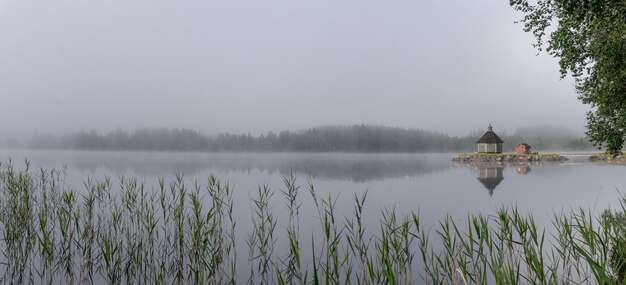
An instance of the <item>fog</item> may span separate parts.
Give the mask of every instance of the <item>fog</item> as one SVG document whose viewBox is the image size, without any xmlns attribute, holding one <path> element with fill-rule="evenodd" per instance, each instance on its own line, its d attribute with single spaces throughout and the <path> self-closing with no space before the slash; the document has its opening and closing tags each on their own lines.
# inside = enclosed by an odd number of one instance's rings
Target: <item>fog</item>
<svg viewBox="0 0 626 285">
<path fill-rule="evenodd" d="M 512 132 L 519 127 L 546 124 L 566 126 L 583 133 L 587 107 L 577 101 L 572 79 L 560 80 L 557 61 L 531 47 L 532 40 L 515 21 L 521 18 L 505 1 L 454 0 L 448 1 L 315 0 L 207 1 L 109 0 L 105 1 L 45 0 L 0 0 L 0 137 L 23 137 L 38 133 L 62 133 L 88 129 L 106 132 L 119 127 L 130 130 L 144 127 L 189 128 L 208 134 L 227 132 L 256 134 L 287 129 L 296 130 L 320 125 L 369 124 L 428 129 L 461 136 L 492 123 L 495 130 Z"/>
</svg>

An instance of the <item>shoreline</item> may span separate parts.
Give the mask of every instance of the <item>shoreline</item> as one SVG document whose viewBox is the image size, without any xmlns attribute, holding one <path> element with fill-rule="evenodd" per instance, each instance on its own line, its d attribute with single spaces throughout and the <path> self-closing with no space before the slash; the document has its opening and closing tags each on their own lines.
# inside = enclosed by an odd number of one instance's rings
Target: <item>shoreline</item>
<svg viewBox="0 0 626 285">
<path fill-rule="evenodd" d="M 625 164 L 626 162 L 626 154 L 622 154 L 615 156 L 603 153 L 599 154 L 598 154 L 590 156 L 589 160 L 593 162 L 613 163 L 618 164 Z"/>
</svg>

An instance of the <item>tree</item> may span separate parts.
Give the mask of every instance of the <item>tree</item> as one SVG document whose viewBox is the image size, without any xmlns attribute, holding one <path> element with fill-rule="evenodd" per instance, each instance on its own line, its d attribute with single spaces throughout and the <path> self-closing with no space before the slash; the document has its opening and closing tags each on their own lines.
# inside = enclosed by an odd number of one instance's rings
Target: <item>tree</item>
<svg viewBox="0 0 626 285">
<path fill-rule="evenodd" d="M 524 31 L 532 33 L 537 40 L 533 45 L 541 51 L 545 48 L 546 52 L 559 60 L 561 78 L 569 74 L 575 79 L 575 86 L 580 99 L 583 103 L 591 106 L 591 110 L 587 114 L 587 136 L 595 147 L 606 149 L 607 153 L 615 155 L 620 154 L 626 138 L 626 0 L 538 0 L 534 5 L 525 0 L 509 0 L 511 7 L 526 14 L 523 19 Z"/>
</svg>

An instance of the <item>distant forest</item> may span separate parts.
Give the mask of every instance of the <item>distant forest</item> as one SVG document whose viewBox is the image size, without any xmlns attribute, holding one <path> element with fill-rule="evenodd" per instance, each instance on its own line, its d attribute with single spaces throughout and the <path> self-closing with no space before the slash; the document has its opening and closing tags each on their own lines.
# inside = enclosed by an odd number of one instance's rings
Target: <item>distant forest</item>
<svg viewBox="0 0 626 285">
<path fill-rule="evenodd" d="M 272 132 L 257 136 L 246 134 L 232 134 L 226 133 L 214 136 L 210 136 L 189 129 L 145 128 L 130 132 L 120 129 L 107 133 L 101 134 L 95 131 L 82 131 L 61 136 L 49 135 L 35 135 L 28 142 L 20 143 L 14 140 L 6 143 L 5 147 L 18 147 L 48 149 L 107 150 L 183 151 L 232 152 L 282 152 L 286 151 L 299 152 L 440 152 L 473 151 L 476 141 L 485 130 L 475 130 L 466 136 L 452 136 L 442 133 L 419 129 L 363 125 L 353 125 L 351 126 L 332 126 L 312 128 L 302 131 L 282 131 L 276 134 Z M 550 149 L 573 150 L 583 150 L 593 148 L 589 143 L 574 132 L 563 128 L 547 126 L 518 129 L 513 135 L 498 133 L 505 142 L 504 151 L 512 151 L 519 142 L 529 143 L 534 151 L 542 151 Z"/>
</svg>

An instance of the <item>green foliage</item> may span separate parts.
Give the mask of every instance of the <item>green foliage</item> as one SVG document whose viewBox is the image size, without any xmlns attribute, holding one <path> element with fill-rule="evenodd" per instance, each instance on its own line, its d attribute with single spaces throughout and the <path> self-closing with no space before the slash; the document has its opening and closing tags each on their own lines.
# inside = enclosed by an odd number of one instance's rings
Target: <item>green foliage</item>
<svg viewBox="0 0 626 285">
<path fill-rule="evenodd" d="M 611 235 L 610 243 L 609 262 L 610 267 L 613 273 L 613 277 L 618 284 L 624 284 L 626 281 L 626 216 L 623 208 L 621 212 L 613 212 L 607 209 L 602 215 L 602 221 L 604 226 L 611 229 L 615 235 Z"/>
<path fill-rule="evenodd" d="M 524 31 L 532 33 L 536 39 L 534 46 L 541 50 L 545 49 L 547 53 L 559 60 L 561 76 L 571 75 L 575 80 L 576 89 L 582 102 L 590 105 L 593 109 L 587 113 L 587 136 L 597 148 L 606 148 L 607 154 L 620 154 L 626 138 L 626 2 L 613 0 L 539 0 L 533 5 L 526 0 L 509 0 L 512 7 L 524 13 Z"/>
</svg>

